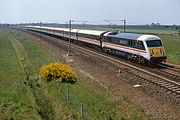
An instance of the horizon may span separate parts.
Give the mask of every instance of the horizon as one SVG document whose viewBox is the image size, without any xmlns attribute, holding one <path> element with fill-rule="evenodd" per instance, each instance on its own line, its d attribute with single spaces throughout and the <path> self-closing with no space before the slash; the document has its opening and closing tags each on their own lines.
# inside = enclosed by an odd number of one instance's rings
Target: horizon
<svg viewBox="0 0 180 120">
<path fill-rule="evenodd" d="M 36 22 L 34 23 L 0 23 L 0 25 L 13 25 L 11 26 L 16 25 L 29 25 L 40 26 L 40 24 L 45 26 L 46 25 L 68 25 L 64 23 L 46 23 L 40 22 Z M 115 23 L 115 25 L 107 24 L 91 24 L 85 23 L 87 24 L 82 24 L 72 23 L 72 25 L 76 25 L 85 26 L 83 25 L 87 26 L 85 25 L 89 26 L 87 25 L 97 26 L 95 25 L 100 26 L 123 26 L 123 24 L 116 25 Z M 180 24 L 161 24 L 155 23 L 154 22 L 154 26 L 176 26 L 180 26 Z M 126 24 L 126 26 L 153 26 L 152 24 L 153 24 L 153 23 L 150 24 Z"/>
</svg>

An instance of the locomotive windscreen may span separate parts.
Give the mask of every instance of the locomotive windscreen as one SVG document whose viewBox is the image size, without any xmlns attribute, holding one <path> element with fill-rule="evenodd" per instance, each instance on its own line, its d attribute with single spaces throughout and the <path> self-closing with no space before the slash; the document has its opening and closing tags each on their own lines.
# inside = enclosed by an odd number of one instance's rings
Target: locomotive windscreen
<svg viewBox="0 0 180 120">
<path fill-rule="evenodd" d="M 152 40 L 150 41 L 146 41 L 148 47 L 158 47 L 162 46 L 162 44 L 160 40 Z"/>
</svg>

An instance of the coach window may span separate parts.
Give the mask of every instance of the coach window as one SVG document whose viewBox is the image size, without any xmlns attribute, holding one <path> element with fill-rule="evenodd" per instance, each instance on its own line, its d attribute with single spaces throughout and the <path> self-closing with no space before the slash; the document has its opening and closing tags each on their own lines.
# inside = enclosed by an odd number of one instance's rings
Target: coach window
<svg viewBox="0 0 180 120">
<path fill-rule="evenodd" d="M 116 38 L 110 37 L 109 36 L 109 41 L 112 43 L 114 43 L 115 39 Z"/>
<path fill-rule="evenodd" d="M 128 40 L 128 46 L 130 46 L 131 48 L 132 44 L 132 40 Z"/>
<path fill-rule="evenodd" d="M 137 44 L 137 48 L 142 50 L 146 50 L 145 49 L 144 45 L 142 41 L 138 41 Z"/>
<path fill-rule="evenodd" d="M 137 48 L 137 44 L 136 40 L 130 40 L 130 43 L 131 47 L 136 48 Z"/>
<path fill-rule="evenodd" d="M 94 36 L 93 35 L 89 35 L 90 40 L 91 39 L 94 39 Z"/>
<path fill-rule="evenodd" d="M 98 40 L 98 37 L 94 36 L 94 39 L 97 40 Z"/>
<path fill-rule="evenodd" d="M 112 41 L 111 37 L 106 38 L 108 39 L 108 42 L 112 43 Z"/>
<path fill-rule="evenodd" d="M 81 37 L 83 37 L 83 34 L 80 34 Z"/>
<path fill-rule="evenodd" d="M 87 35 L 87 38 L 92 39 L 92 35 Z"/>
<path fill-rule="evenodd" d="M 82 37 L 85 37 L 85 34 L 82 34 Z"/>
<path fill-rule="evenodd" d="M 111 42 L 115 44 L 117 44 L 117 38 L 111 38 Z"/>
<path fill-rule="evenodd" d="M 93 35 L 89 35 L 90 40 L 91 39 L 94 39 L 94 36 Z"/>
<path fill-rule="evenodd" d="M 128 41 L 126 40 L 121 39 L 119 42 L 121 46 L 122 45 L 127 46 L 128 45 Z"/>
<path fill-rule="evenodd" d="M 89 39 L 91 39 L 91 35 L 87 34 L 86 37 Z"/>
<path fill-rule="evenodd" d="M 107 37 L 104 36 L 103 38 L 103 42 L 108 42 Z"/>
<path fill-rule="evenodd" d="M 93 39 L 94 40 L 98 40 L 96 36 L 94 34 Z"/>
<path fill-rule="evenodd" d="M 83 34 L 80 34 L 81 37 L 83 37 Z"/>
<path fill-rule="evenodd" d="M 86 34 L 83 34 L 83 37 L 86 38 Z"/>
<path fill-rule="evenodd" d="M 88 38 L 91 39 L 94 37 L 92 35 L 88 35 Z"/>
</svg>

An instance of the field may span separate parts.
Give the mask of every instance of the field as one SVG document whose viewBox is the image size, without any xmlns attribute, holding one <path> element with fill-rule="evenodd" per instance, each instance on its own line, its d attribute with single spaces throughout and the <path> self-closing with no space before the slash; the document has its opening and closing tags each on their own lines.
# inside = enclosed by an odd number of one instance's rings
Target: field
<svg viewBox="0 0 180 120">
<path fill-rule="evenodd" d="M 156 35 L 163 39 L 164 44 L 166 52 L 168 58 L 168 62 L 176 64 L 179 64 L 180 66 L 180 34 L 179 36 L 177 35 L 171 35 L 163 34 L 165 35 L 161 34 L 158 34 Z"/>
<path fill-rule="evenodd" d="M 20 120 L 29 118 L 30 119 L 40 119 L 40 116 L 36 113 L 38 112 L 36 108 L 37 106 L 33 103 L 35 103 L 35 100 L 31 91 L 29 87 L 28 87 L 24 84 L 25 76 L 22 69 L 17 56 L 13 45 L 12 44 L 9 34 L 10 31 L 4 30 L 0 30 L 0 50 L 1 48 L 0 55 L 1 56 L 0 63 L 1 64 L 0 71 L 0 119 L 13 119 L 15 118 Z"/>
<path fill-rule="evenodd" d="M 111 99 L 111 93 L 100 84 L 97 80 L 81 70 L 75 65 L 71 65 L 75 70 L 77 74 L 78 78 L 77 82 L 74 84 L 62 84 L 55 82 L 51 82 L 47 83 L 39 78 L 39 69 L 42 65 L 54 62 L 68 63 L 62 57 L 61 49 L 57 48 L 46 42 L 43 42 L 39 39 L 28 34 L 13 30 L 9 29 L 0 29 L 0 57 L 1 55 L 0 62 L 1 65 L 0 70 L 0 119 L 16 119 L 20 120 L 29 119 L 37 120 L 46 119 L 54 120 L 65 119 L 80 119 L 82 116 L 87 119 L 93 119 L 104 120 L 108 119 L 135 120 L 139 120 L 154 119 L 151 115 L 146 113 L 142 108 L 135 104 L 126 96 L 122 96 L 122 99 L 118 100 L 118 101 Z"/>
</svg>

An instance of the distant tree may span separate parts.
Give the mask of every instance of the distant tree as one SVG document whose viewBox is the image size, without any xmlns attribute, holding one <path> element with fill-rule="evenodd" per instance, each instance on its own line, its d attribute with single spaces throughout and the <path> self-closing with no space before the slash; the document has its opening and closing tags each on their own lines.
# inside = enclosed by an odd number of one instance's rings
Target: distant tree
<svg viewBox="0 0 180 120">
<path fill-rule="evenodd" d="M 180 28 L 180 26 L 177 26 L 178 31 Z"/>
<path fill-rule="evenodd" d="M 163 26 L 166 28 L 170 28 L 170 26 L 166 25 L 167 26 Z"/>
<path fill-rule="evenodd" d="M 172 26 L 172 28 L 177 29 L 177 27 L 174 23 Z"/>
<path fill-rule="evenodd" d="M 173 25 L 173 27 L 175 30 L 179 30 L 180 28 L 180 26 L 176 25 Z"/>
<path fill-rule="evenodd" d="M 152 23 L 151 26 L 155 27 L 157 25 L 154 23 Z"/>
<path fill-rule="evenodd" d="M 5 27 L 11 26 L 8 24 L 3 24 L 4 28 Z"/>
<path fill-rule="evenodd" d="M 156 23 L 156 26 L 160 26 L 160 23 Z"/>
</svg>

